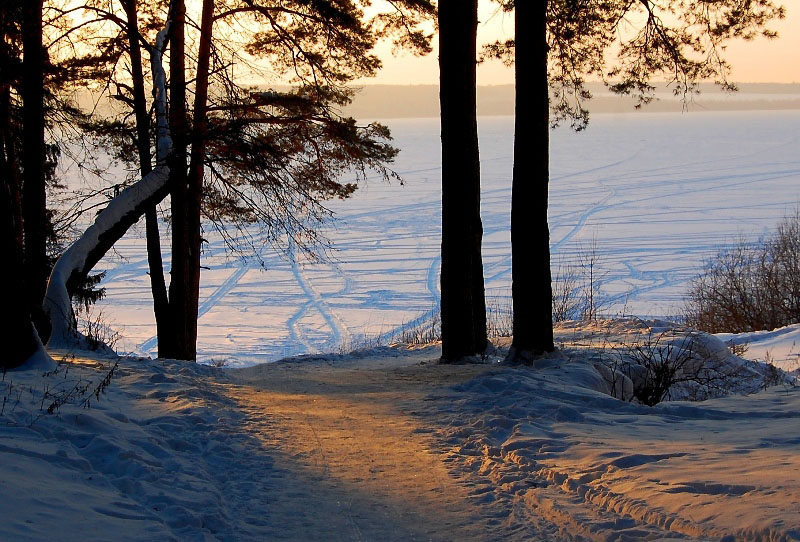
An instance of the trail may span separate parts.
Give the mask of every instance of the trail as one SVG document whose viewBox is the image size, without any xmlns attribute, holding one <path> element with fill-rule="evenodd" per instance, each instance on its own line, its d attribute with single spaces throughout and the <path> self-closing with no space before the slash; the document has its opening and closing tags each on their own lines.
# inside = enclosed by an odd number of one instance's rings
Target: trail
<svg viewBox="0 0 800 542">
<path fill-rule="evenodd" d="M 273 540 L 410 541 L 519 542 L 534 540 L 570 541 L 699 540 L 720 539 L 724 532 L 618 493 L 613 481 L 654 463 L 693 460 L 680 446 L 646 453 L 606 452 L 603 468 L 576 472 L 551 464 L 554 458 L 567 457 L 577 444 L 558 422 L 581 419 L 574 412 L 586 410 L 585 396 L 542 385 L 549 378 L 530 371 L 521 382 L 519 371 L 495 365 L 448 366 L 435 364 L 439 349 L 428 348 L 416 351 L 363 357 L 321 356 L 297 362 L 268 364 L 229 372 L 228 396 L 246 416 L 240 423 L 250 442 L 259 443 L 259 450 L 239 454 L 243 468 L 225 478 L 230 511 L 248 516 L 232 519 L 243 527 L 240 537 L 266 536 Z M 255 494 L 250 480 L 237 480 L 235 475 L 260 469 L 253 461 L 264 461 L 264 453 L 269 456 L 269 478 Z M 717 491 L 736 496 L 753 488 L 688 486 L 686 491 L 701 494 Z M 635 407 L 612 401 L 620 422 L 627 421 Z M 525 392 L 525 378 L 539 379 L 540 391 Z M 502 405 L 507 394 L 518 395 L 513 401 L 524 409 Z M 551 397 L 564 406 L 541 408 Z"/>
<path fill-rule="evenodd" d="M 283 474 L 271 481 L 268 496 L 251 495 L 244 483 L 231 504 L 240 498 L 244 504 L 233 509 L 260 510 L 265 525 L 279 525 L 281 529 L 266 533 L 271 539 L 405 542 L 414 540 L 441 541 L 524 540 L 539 532 L 531 522 L 522 537 L 501 525 L 508 512 L 485 507 L 473 483 L 452 477 L 432 435 L 436 429 L 421 422 L 418 414 L 431 401 L 430 393 L 491 369 L 487 366 L 448 367 L 432 364 L 430 350 L 411 356 L 412 364 L 394 365 L 383 361 L 332 368 L 327 362 L 270 364 L 237 371 L 229 393 L 248 416 L 243 423 L 250 436 L 263 443 L 265 449 L 280 450 L 273 464 Z"/>
</svg>

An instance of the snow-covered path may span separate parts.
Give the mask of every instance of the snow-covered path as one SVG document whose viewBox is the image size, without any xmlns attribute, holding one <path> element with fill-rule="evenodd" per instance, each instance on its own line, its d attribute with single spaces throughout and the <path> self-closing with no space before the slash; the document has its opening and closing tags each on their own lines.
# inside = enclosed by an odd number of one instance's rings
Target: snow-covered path
<svg viewBox="0 0 800 542">
<path fill-rule="evenodd" d="M 451 478 L 431 435 L 433 429 L 421 424 L 417 416 L 429 392 L 449 383 L 466 380 L 487 367 L 454 368 L 438 367 L 419 372 L 419 361 L 430 360 L 431 351 L 407 357 L 401 364 L 381 360 L 371 365 L 345 363 L 332 371 L 328 362 L 288 363 L 230 375 L 239 386 L 229 390 L 246 414 L 246 430 L 272 452 L 287 474 L 284 484 L 264 492 L 265 506 L 260 512 L 274 530 L 250 533 L 264 535 L 271 540 L 379 540 L 384 541 L 429 540 L 480 540 L 490 531 L 487 510 L 475 505 L 468 489 Z M 258 495 L 245 494 L 241 496 L 253 510 Z"/>
<path fill-rule="evenodd" d="M 379 540 L 389 542 L 416 540 L 480 542 L 685 540 L 800 542 L 800 438 L 800 389 L 783 385 L 751 396 L 644 407 L 612 398 L 589 350 L 570 349 L 531 368 L 512 368 L 496 365 L 440 366 L 438 346 L 413 350 L 384 347 L 350 354 L 308 357 L 242 369 L 221 370 L 185 362 L 121 359 L 107 392 L 96 399 L 91 392 L 115 360 L 85 358 L 49 378 L 35 372 L 7 373 L 0 386 L 4 401 L 0 422 L 0 540 L 75 540 L 142 541 Z M 67 403 L 48 416 L 42 391 L 70 390 L 75 381 L 87 383 L 92 408 Z"/>
</svg>

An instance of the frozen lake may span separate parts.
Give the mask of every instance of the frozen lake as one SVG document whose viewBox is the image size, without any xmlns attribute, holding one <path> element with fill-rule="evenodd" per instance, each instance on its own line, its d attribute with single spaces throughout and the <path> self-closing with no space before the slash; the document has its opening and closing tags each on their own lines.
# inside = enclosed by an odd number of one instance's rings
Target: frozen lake
<svg viewBox="0 0 800 542">
<path fill-rule="evenodd" d="M 800 202 L 800 111 L 759 112 L 595 114 L 588 130 L 578 134 L 562 128 L 553 133 L 551 155 L 550 220 L 554 264 L 574 262 L 594 242 L 599 259 L 598 274 L 605 313 L 666 317 L 678 311 L 688 280 L 698 272 L 707 256 L 743 235 L 752 238 L 765 234 Z M 201 282 L 198 352 L 201 360 L 226 359 L 233 365 L 259 363 L 306 352 L 329 351 L 360 342 L 364 337 L 391 336 L 404 324 L 431 313 L 437 302 L 440 231 L 440 169 L 438 118 L 387 120 L 401 153 L 394 166 L 406 182 L 404 186 L 373 180 L 348 201 L 330 203 L 340 218 L 327 233 L 336 248 L 329 263 L 294 262 L 266 247 L 261 254 L 267 267 L 226 255 L 223 239 L 209 231 Z M 512 117 L 485 117 L 480 119 L 485 276 L 488 296 L 502 300 L 510 296 L 510 251 L 509 218 L 513 131 Z M 118 349 L 155 354 L 155 326 L 152 312 L 143 232 L 133 231 L 117 245 L 117 255 L 102 262 L 97 269 L 106 269 L 107 298 L 101 303 L 103 314 L 125 336 Z"/>
</svg>

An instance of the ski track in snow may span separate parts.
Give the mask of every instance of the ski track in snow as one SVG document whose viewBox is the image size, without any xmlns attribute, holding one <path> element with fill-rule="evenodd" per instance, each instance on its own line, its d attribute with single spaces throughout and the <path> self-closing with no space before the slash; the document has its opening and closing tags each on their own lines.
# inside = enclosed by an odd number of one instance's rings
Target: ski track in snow
<svg viewBox="0 0 800 542">
<path fill-rule="evenodd" d="M 207 298 L 202 302 L 198 308 L 198 320 L 215 306 L 226 295 L 232 290 L 246 273 L 251 270 L 251 266 L 245 265 L 235 269 L 227 279 Z M 152 336 L 146 341 L 139 345 L 137 349 L 142 352 L 150 352 L 157 346 L 157 336 Z"/>
<path fill-rule="evenodd" d="M 308 298 L 309 302 L 303 305 L 289 320 L 293 335 L 304 344 L 310 346 L 304 335 L 299 322 L 306 314 L 310 308 L 315 309 L 323 318 L 331 332 L 331 336 L 324 346 L 331 347 L 349 342 L 350 334 L 348 329 L 337 315 L 333 312 L 320 293 L 314 286 L 303 271 L 302 266 L 297 260 L 294 243 L 290 241 L 289 248 L 289 255 L 292 271 L 300 287 Z M 345 280 L 345 288 L 338 293 L 345 293 L 349 284 Z"/>
<path fill-rule="evenodd" d="M 800 112 L 770 113 L 596 116 L 587 132 L 555 131 L 551 148 L 550 219 L 553 262 L 575 265 L 596 239 L 600 296 L 607 310 L 652 317 L 676 312 L 687 280 L 697 273 L 705 259 L 743 234 L 751 238 L 766 234 L 799 200 L 800 161 L 795 157 L 800 135 Z M 227 351 L 220 344 L 203 341 L 204 334 L 228 337 L 242 363 L 261 362 L 290 355 L 341 348 L 357 337 L 385 341 L 430 319 L 439 300 L 440 169 L 437 119 L 390 121 L 396 143 L 402 151 L 395 168 L 406 181 L 403 187 L 374 180 L 349 201 L 329 203 L 341 221 L 328 234 L 335 246 L 335 261 L 301 264 L 271 252 L 264 258 L 266 270 L 263 281 L 252 276 L 240 283 L 252 266 L 224 261 L 225 243 L 212 231 L 203 264 L 213 270 L 232 269 L 227 278 L 201 303 L 200 317 L 214 310 L 214 318 L 201 319 L 198 349 L 201 359 Z M 510 198 L 512 119 L 489 118 L 480 120 L 482 167 L 482 216 L 484 224 L 484 272 L 488 296 L 510 298 L 511 268 L 508 209 Z M 124 328 L 136 350 L 150 353 L 155 345 L 154 324 L 126 325 L 126 312 L 133 308 L 151 315 L 150 302 L 144 292 L 147 268 L 143 239 L 132 235 L 118 249 L 124 260 L 109 260 L 104 285 L 109 293 L 103 311 Z M 242 323 L 231 310 L 245 311 L 254 304 L 271 308 L 262 324 L 254 317 Z M 276 272 L 282 277 L 280 287 L 270 284 Z"/>
</svg>

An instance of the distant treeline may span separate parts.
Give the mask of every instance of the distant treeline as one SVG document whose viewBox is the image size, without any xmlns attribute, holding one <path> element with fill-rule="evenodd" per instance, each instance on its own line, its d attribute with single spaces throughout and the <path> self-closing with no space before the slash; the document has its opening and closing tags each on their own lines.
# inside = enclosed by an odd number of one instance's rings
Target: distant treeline
<svg viewBox="0 0 800 542">
<path fill-rule="evenodd" d="M 352 104 L 345 109 L 345 113 L 358 119 L 419 117 L 439 117 L 439 87 L 435 85 L 368 85 L 360 88 Z M 701 93 L 691 98 L 687 106 L 689 110 L 700 111 L 777 110 L 800 109 L 800 83 L 787 84 L 767 83 L 746 83 L 738 85 L 739 91 L 735 93 L 723 92 L 713 84 L 701 85 Z M 478 86 L 478 114 L 482 116 L 503 115 L 514 115 L 514 86 L 510 85 Z M 591 113 L 615 113 L 635 111 L 635 101 L 630 98 L 613 95 L 600 83 L 591 83 L 587 85 L 594 97 L 585 104 Z M 656 100 L 640 109 L 647 112 L 678 112 L 683 110 L 684 104 L 680 98 L 673 96 L 669 88 L 664 87 L 656 91 Z"/>
</svg>

